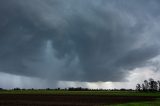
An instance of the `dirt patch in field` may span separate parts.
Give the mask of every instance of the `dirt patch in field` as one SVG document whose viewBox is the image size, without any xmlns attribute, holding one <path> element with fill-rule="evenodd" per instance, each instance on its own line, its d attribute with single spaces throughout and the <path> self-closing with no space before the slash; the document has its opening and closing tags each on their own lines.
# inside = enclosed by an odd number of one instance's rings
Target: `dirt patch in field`
<svg viewBox="0 0 160 106">
<path fill-rule="evenodd" d="M 82 96 L 75 95 L 77 96 L 71 95 L 70 96 L 64 95 L 66 96 L 59 95 L 61 96 L 53 95 L 36 95 L 26 94 L 21 95 L 1 94 L 0 97 L 0 106 L 100 106 L 104 104 L 115 104 L 120 103 L 135 102 L 146 101 L 150 101 L 155 99 L 155 97 L 149 97 L 129 96 L 130 97 L 126 96 L 84 96 L 80 95 Z"/>
</svg>

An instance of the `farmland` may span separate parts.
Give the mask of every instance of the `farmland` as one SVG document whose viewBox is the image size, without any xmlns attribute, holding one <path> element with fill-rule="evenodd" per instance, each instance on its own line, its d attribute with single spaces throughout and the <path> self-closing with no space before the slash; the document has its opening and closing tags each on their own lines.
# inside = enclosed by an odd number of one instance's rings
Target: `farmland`
<svg viewBox="0 0 160 106">
<path fill-rule="evenodd" d="M 158 103 L 158 100 L 156 100 L 160 97 L 160 93 L 158 92 L 146 92 L 126 91 L 74 91 L 56 90 L 4 90 L 0 91 L 0 106 L 25 106 L 96 106 L 104 106 L 125 106 L 125 102 L 126 103 L 132 106 L 131 104 L 142 103 Z"/>
</svg>

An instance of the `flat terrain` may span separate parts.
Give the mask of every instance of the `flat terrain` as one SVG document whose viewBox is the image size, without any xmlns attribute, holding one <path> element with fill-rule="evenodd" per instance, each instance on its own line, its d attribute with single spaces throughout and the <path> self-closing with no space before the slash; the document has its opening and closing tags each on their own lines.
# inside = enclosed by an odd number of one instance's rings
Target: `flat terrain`
<svg viewBox="0 0 160 106">
<path fill-rule="evenodd" d="M 41 91 L 41 94 L 40 91 L 1 91 L 0 94 L 0 106 L 101 106 L 105 105 L 105 106 L 109 105 L 113 106 L 112 105 L 125 103 L 136 102 L 149 101 L 153 101 L 157 98 L 158 98 L 159 93 L 146 93 L 130 92 L 120 92 L 122 91 L 116 92 L 112 91 L 114 92 L 102 91 L 104 92 L 98 91 Z M 153 94 L 154 94 L 156 95 L 154 96 Z"/>
<path fill-rule="evenodd" d="M 81 96 L 75 95 L 65 96 L 61 95 L 61 96 L 52 95 L 48 95 L 32 94 L 19 94 L 15 95 L 11 94 L 3 94 L 1 95 L 0 96 L 0 105 L 3 106 L 37 106 L 92 106 L 96 105 L 111 104 L 116 104 L 129 102 L 146 101 L 154 100 L 154 97 L 132 96 L 134 97 L 128 96 L 130 97 L 120 96 Z"/>
</svg>

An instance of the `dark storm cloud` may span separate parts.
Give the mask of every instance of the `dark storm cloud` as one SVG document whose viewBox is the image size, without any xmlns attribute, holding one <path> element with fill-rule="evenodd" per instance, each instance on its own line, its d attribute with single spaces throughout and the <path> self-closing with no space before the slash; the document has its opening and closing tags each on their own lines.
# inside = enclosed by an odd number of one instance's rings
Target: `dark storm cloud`
<svg viewBox="0 0 160 106">
<path fill-rule="evenodd" d="M 150 59 L 159 55 L 159 49 L 158 36 L 160 32 L 156 28 L 160 25 L 155 23 L 159 20 L 159 1 L 154 0 L 150 1 L 142 0 L 141 1 L 135 0 L 121 0 L 117 1 L 111 0 L 67 0 L 15 0 L 5 1 L 7 0 L 1 0 L 0 3 L 0 70 L 7 73 L 37 77 L 57 80 L 100 81 L 116 81 L 122 79 L 127 73 L 129 69 L 133 69 L 144 65 Z"/>
</svg>

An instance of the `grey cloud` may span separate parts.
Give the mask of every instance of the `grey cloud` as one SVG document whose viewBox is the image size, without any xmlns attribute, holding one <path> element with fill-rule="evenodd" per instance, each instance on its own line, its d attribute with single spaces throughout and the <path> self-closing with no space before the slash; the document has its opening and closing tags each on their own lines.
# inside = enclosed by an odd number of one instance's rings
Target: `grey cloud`
<svg viewBox="0 0 160 106">
<path fill-rule="evenodd" d="M 119 0 L 121 1 L 107 0 L 75 0 L 77 1 L 71 0 L 66 1 L 64 0 L 26 0 L 13 0 L 9 2 L 4 0 L 0 0 L 0 69 L 5 72 L 14 74 L 45 78 L 52 80 L 90 81 L 117 81 L 123 79 L 129 70 L 144 65 L 150 59 L 159 55 L 159 43 L 153 41 L 158 37 L 159 31 L 154 36 L 154 30 L 149 28 L 155 23 L 155 19 L 157 20 L 159 16 L 159 2 L 155 0 L 145 2 L 144 0 L 140 1 L 137 0 L 133 1 Z"/>
</svg>

